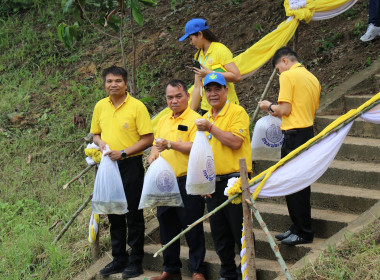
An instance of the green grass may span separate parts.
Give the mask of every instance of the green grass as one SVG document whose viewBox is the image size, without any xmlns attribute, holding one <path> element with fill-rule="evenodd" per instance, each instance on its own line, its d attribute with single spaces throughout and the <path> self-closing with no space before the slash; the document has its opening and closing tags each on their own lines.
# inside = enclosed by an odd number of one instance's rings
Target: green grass
<svg viewBox="0 0 380 280">
<path fill-rule="evenodd" d="M 350 236 L 347 236 L 345 242 L 337 247 L 329 247 L 313 264 L 309 264 L 303 269 L 296 273 L 296 279 L 301 280 L 311 280 L 328 279 L 335 280 L 358 279 L 380 279 L 380 217 L 377 220 L 358 233 Z"/>
<path fill-rule="evenodd" d="M 66 50 L 58 38 L 56 29 L 59 24 L 67 19 L 68 15 L 61 15 L 60 1 L 34 0 L 34 8 L 30 10 L 20 10 L 15 14 L 0 19 L 0 143 L 1 149 L 0 162 L 0 279 L 72 279 L 74 275 L 86 267 L 91 263 L 90 248 L 87 238 L 91 210 L 88 206 L 78 217 L 56 246 L 51 243 L 92 191 L 94 175 L 91 171 L 63 191 L 62 186 L 86 167 L 83 150 L 84 138 L 89 131 L 93 107 L 98 100 L 105 96 L 101 80 L 98 71 L 113 59 L 105 51 L 98 53 L 91 52 L 102 38 L 90 28 L 84 30 L 81 34 L 81 40 L 76 42 L 72 50 Z M 139 98 L 146 98 L 152 112 L 164 103 L 162 91 L 158 84 L 162 70 L 142 64 L 138 67 L 139 91 Z M 78 71 L 89 60 L 97 65 L 96 73 L 90 77 Z M 109 236 L 106 228 L 102 233 L 100 248 L 102 252 L 109 248 Z M 76 126 L 73 122 L 73 116 L 82 115 L 88 123 L 85 127 Z M 174 57 L 167 56 L 162 59 L 162 67 L 172 67 Z M 102 226 L 107 227 L 106 219 L 102 219 Z M 367 252 L 377 254 L 375 249 Z M 174 5 L 183 1 L 173 1 Z"/>
<path fill-rule="evenodd" d="M 76 42 L 72 50 L 67 50 L 59 40 L 56 27 L 70 16 L 61 14 L 60 1 L 34 0 L 34 8 L 0 18 L 0 145 L 2 149 L 0 156 L 0 279 L 71 279 L 91 263 L 90 245 L 87 239 L 91 207 L 87 207 L 77 218 L 56 246 L 51 244 L 74 213 L 93 191 L 94 173 L 90 171 L 63 191 L 62 186 L 87 166 L 84 153 L 85 142 L 83 138 L 89 132 L 93 109 L 97 101 L 106 96 L 98 68 L 95 74 L 88 75 L 79 71 L 87 62 L 94 62 L 99 68 L 109 64 L 109 54 L 91 52 L 100 40 L 99 34 L 84 24 L 81 40 Z M 140 94 L 149 101 L 150 95 L 157 91 L 158 69 L 150 70 L 144 66 L 139 68 L 140 79 L 144 79 Z M 103 228 L 100 243 L 101 254 L 110 247 L 107 219 L 102 217 L 101 224 Z M 84 128 L 73 123 L 74 116 L 81 116 L 88 122 Z M 154 101 L 152 107 L 158 102 Z"/>
<path fill-rule="evenodd" d="M 62 8 L 53 1 L 40 1 L 44 9 L 35 9 L 0 19 L 0 86 L 2 90 L 0 106 L 0 143 L 2 150 L 0 157 L 0 209 L 1 213 L 0 226 L 0 279 L 70 279 L 90 263 L 90 246 L 87 240 L 89 219 L 91 214 L 90 206 L 83 212 L 56 245 L 52 245 L 52 241 L 92 191 L 94 175 L 91 171 L 64 191 L 61 187 L 86 166 L 83 150 L 84 138 L 88 133 L 93 107 L 97 101 L 104 96 L 99 78 L 79 80 L 76 74 L 66 69 L 80 62 L 81 45 L 71 53 L 64 49 L 57 36 L 56 25 L 65 18 L 58 11 Z M 83 114 L 87 121 L 87 126 L 83 128 L 73 124 L 73 115 Z M 105 250 L 108 240 L 105 234 L 101 241 L 101 250 Z M 13 122 L 9 119 L 15 116 L 21 117 Z"/>
</svg>

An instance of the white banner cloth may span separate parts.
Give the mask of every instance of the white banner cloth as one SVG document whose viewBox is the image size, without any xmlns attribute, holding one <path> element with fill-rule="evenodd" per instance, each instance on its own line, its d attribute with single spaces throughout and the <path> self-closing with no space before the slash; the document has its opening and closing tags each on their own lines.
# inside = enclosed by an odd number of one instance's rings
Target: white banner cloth
<svg viewBox="0 0 380 280">
<path fill-rule="evenodd" d="M 267 180 L 258 196 L 262 198 L 288 195 L 301 190 L 310 185 L 320 178 L 328 168 L 339 150 L 353 123 L 353 121 L 343 127 L 337 132 L 333 133 L 321 141 L 288 162 L 283 166 L 274 171 L 271 176 Z M 380 103 L 374 107 L 361 115 L 362 119 L 371 123 L 380 124 Z M 253 193 L 259 184 L 259 182 L 250 188 L 250 192 Z"/>
<path fill-rule="evenodd" d="M 377 105 L 368 111 L 363 114 L 362 114 L 360 118 L 368 122 L 374 123 L 376 124 L 380 124 L 380 104 Z"/>
<path fill-rule="evenodd" d="M 301 190 L 310 185 L 323 175 L 339 150 L 353 122 L 351 122 L 342 128 L 337 132 L 333 133 L 321 141 L 288 162 L 283 166 L 273 172 L 264 185 L 258 196 L 262 198 L 288 195 Z M 250 192 L 253 193 L 259 184 L 259 182 L 250 188 Z"/>
<path fill-rule="evenodd" d="M 343 13 L 352 7 L 357 1 L 358 0 L 352 0 L 335 9 L 327 11 L 321 12 L 315 12 L 313 16 L 312 21 L 325 20 L 335 17 Z"/>
</svg>

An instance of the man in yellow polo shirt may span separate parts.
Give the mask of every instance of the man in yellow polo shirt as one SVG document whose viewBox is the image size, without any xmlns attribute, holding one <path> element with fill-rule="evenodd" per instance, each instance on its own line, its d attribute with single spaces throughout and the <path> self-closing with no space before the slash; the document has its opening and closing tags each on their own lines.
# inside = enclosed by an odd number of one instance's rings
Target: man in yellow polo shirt
<svg viewBox="0 0 380 280">
<path fill-rule="evenodd" d="M 197 120 L 196 124 L 198 130 L 206 132 L 210 144 L 212 148 L 215 162 L 216 186 L 215 193 L 208 195 L 206 202 L 209 213 L 229 198 L 224 195 L 224 191 L 227 186 L 228 179 L 235 177 L 240 177 L 239 159 L 246 158 L 248 173 L 252 170 L 250 139 L 249 130 L 249 117 L 244 108 L 238 105 L 228 102 L 227 97 L 228 88 L 226 86 L 226 80 L 220 73 L 214 72 L 206 76 L 204 82 L 204 87 L 207 99 L 212 108 L 202 117 L 205 119 Z M 228 204 L 228 205 L 210 217 L 211 231 L 214 243 L 215 249 L 221 261 L 220 280 L 230 280 L 241 279 L 241 275 L 240 268 L 237 269 L 235 262 L 235 244 L 241 249 L 241 233 L 243 220 L 242 205 Z"/>
<path fill-rule="evenodd" d="M 287 47 L 282 47 L 274 54 L 273 61 L 273 65 L 280 75 L 280 90 L 277 105 L 266 100 L 259 102 L 261 109 L 272 114 L 274 116 L 282 118 L 282 123 L 281 128 L 284 135 L 284 140 L 281 151 L 282 158 L 298 147 L 305 143 L 314 136 L 313 127 L 315 113 L 319 106 L 319 102 L 321 87 L 318 79 L 303 66 L 298 60 L 297 54 L 291 49 Z M 282 243 L 288 245 L 294 245 L 312 242 L 314 235 L 311 223 L 311 209 L 310 200 L 311 188 L 309 186 L 300 191 L 285 197 L 290 217 L 293 223 L 288 230 L 275 236 Z"/>
<path fill-rule="evenodd" d="M 117 161 L 121 176 L 128 205 L 129 212 L 124 215 L 109 214 L 110 229 L 113 261 L 100 271 L 101 275 L 105 276 L 116 273 L 122 272 L 123 278 L 136 277 L 143 273 L 142 266 L 145 227 L 144 223 L 143 210 L 138 210 L 143 185 L 144 171 L 142 160 L 142 154 L 145 149 L 151 146 L 154 139 L 149 113 L 143 103 L 129 95 L 127 91 L 127 73 L 122 67 L 112 66 L 103 71 L 103 79 L 106 91 L 109 96 L 99 101 L 95 106 L 91 126 L 91 131 L 94 135 L 93 140 L 103 152 L 107 144 L 111 150 L 104 155 L 109 156 L 113 161 Z M 128 256 L 126 249 L 126 230 L 128 226 L 128 243 L 131 248 L 131 252 Z"/>
<path fill-rule="evenodd" d="M 160 154 L 173 168 L 176 175 L 184 207 L 167 207 L 163 206 L 157 207 L 157 216 L 160 226 L 161 243 L 165 244 L 170 241 L 184 229 L 198 219 L 204 215 L 204 199 L 199 195 L 187 195 L 186 190 L 186 178 L 189 155 L 195 137 L 196 131 L 195 120 L 200 118 L 199 114 L 190 109 L 188 105 L 189 96 L 186 84 L 180 80 L 171 80 L 165 87 L 167 105 L 171 109 L 172 113 L 161 118 L 157 126 L 156 140 L 148 160 L 150 165 Z M 185 235 L 189 248 L 189 269 L 192 274 L 192 279 L 200 280 L 204 280 L 204 270 L 205 244 L 203 224 L 199 224 Z M 164 262 L 164 267 L 162 275 L 150 278 L 152 280 L 181 280 L 180 241 L 178 240 L 163 252 Z"/>
</svg>

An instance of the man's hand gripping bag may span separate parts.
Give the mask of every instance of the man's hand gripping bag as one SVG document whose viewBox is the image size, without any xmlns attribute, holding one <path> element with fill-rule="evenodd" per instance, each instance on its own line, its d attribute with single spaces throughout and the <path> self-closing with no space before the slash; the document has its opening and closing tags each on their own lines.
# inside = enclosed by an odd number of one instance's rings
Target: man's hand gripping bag
<svg viewBox="0 0 380 280">
<path fill-rule="evenodd" d="M 92 209 L 94 214 L 123 214 L 128 212 L 128 206 L 120 173 L 117 162 L 112 160 L 107 156 L 103 156 L 106 152 L 110 151 L 108 145 L 107 146 L 106 150 L 103 151 L 103 155 L 96 175 L 94 186 L 92 202 Z"/>
</svg>

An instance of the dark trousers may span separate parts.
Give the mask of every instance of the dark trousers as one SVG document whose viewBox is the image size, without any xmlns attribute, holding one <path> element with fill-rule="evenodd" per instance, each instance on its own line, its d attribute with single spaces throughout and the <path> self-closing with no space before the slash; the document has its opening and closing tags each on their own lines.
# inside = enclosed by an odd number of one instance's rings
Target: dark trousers
<svg viewBox="0 0 380 280">
<path fill-rule="evenodd" d="M 240 252 L 241 248 L 242 227 L 243 219 L 242 204 L 234 204 L 230 203 L 215 214 L 210 217 L 211 231 L 215 249 L 220 259 L 221 263 L 220 276 L 227 278 L 237 279 L 241 273 L 240 270 L 240 265 L 236 268 L 235 258 L 236 256 L 235 245 L 237 245 Z M 224 190 L 227 185 L 227 180 L 216 182 L 216 189 L 211 198 L 206 198 L 207 208 L 209 213 L 229 198 L 224 195 Z"/>
<path fill-rule="evenodd" d="M 310 198 L 311 190 L 310 185 L 304 189 L 290 195 L 285 196 L 290 217 L 293 223 L 290 228 L 291 232 L 307 240 L 312 240 L 314 236 L 311 223 L 311 209 Z M 281 153 L 281 158 L 285 157 L 289 153 L 306 142 L 314 136 L 313 127 L 308 127 L 310 128 L 297 129 L 295 134 L 284 134 L 284 142 L 282 146 Z"/>
<path fill-rule="evenodd" d="M 376 26 L 379 27 L 380 25 L 380 0 L 370 0 L 369 5 L 369 24 L 372 23 Z"/>
<path fill-rule="evenodd" d="M 157 216 L 160 226 L 161 243 L 165 244 L 170 241 L 184 229 L 204 215 L 205 205 L 204 199 L 199 195 L 186 195 L 186 176 L 178 178 L 178 183 L 184 207 L 171 207 L 161 206 L 157 207 Z M 189 249 L 189 270 L 193 273 L 205 273 L 204 263 L 205 251 L 206 253 L 203 223 L 200 223 L 184 235 L 186 239 Z M 180 241 L 177 240 L 163 252 L 164 264 L 164 271 L 175 274 L 180 272 L 182 265 L 180 259 Z"/>
<path fill-rule="evenodd" d="M 143 210 L 138 210 L 139 201 L 140 201 L 143 184 L 144 174 L 144 170 L 142 162 L 142 156 L 137 156 L 118 161 L 118 164 L 128 205 L 129 212 L 123 215 L 109 214 L 108 218 L 111 225 L 110 228 L 112 251 L 112 256 L 114 257 L 114 261 L 127 264 L 136 265 L 141 265 L 144 254 L 143 245 L 144 247 L 144 232 L 145 228 Z M 126 249 L 127 241 L 131 249 L 129 256 Z M 127 232 L 128 227 L 128 240 L 126 240 Z"/>
</svg>

